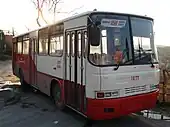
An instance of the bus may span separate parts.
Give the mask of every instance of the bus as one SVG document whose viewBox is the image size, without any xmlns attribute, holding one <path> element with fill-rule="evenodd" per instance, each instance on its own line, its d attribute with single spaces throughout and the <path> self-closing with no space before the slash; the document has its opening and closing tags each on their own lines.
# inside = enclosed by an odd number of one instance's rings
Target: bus
<svg viewBox="0 0 170 127">
<path fill-rule="evenodd" d="M 154 20 L 150 17 L 138 15 L 99 11 L 90 11 L 84 13 L 78 14 L 38 29 L 13 37 L 13 55 L 12 66 L 14 75 L 20 78 L 21 88 L 25 91 L 29 85 L 51 97 L 52 97 L 58 109 L 63 110 L 68 107 L 86 117 L 93 120 L 102 120 L 115 118 L 144 110 L 153 108 L 156 104 L 159 88 L 160 74 L 158 56 L 156 46 L 154 42 L 154 32 L 153 28 Z"/>
</svg>

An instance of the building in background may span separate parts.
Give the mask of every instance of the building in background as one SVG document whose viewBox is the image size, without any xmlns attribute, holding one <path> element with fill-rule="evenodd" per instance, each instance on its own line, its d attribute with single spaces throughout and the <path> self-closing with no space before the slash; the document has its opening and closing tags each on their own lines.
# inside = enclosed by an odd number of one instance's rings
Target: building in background
<svg viewBox="0 0 170 127">
<path fill-rule="evenodd" d="M 11 55 L 12 55 L 12 43 L 13 33 L 9 31 L 5 30 L 0 30 L 0 52 L 1 56 L 2 54 Z"/>
</svg>

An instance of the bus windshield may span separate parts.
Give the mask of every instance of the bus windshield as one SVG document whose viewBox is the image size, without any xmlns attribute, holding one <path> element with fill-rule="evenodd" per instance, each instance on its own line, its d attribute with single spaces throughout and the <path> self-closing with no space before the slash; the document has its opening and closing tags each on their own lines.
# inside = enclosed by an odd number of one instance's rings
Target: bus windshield
<svg viewBox="0 0 170 127">
<path fill-rule="evenodd" d="M 136 64 L 146 64 L 151 62 L 151 59 L 155 58 L 154 60 L 156 60 L 155 53 L 154 55 L 152 55 L 155 51 L 155 47 L 153 43 L 153 38 L 152 21 L 138 18 L 130 18 L 131 22 L 131 25 L 132 33 L 130 34 L 130 30 L 128 16 L 112 15 L 93 15 L 91 19 L 95 21 L 100 19 L 101 25 L 99 26 L 101 30 L 101 38 L 100 45 L 98 46 L 94 46 L 90 45 L 89 56 L 89 58 L 90 62 L 96 65 L 114 65 L 121 64 L 119 65 Z M 133 36 L 133 41 L 131 41 L 131 39 L 130 35 L 131 35 Z M 146 53 L 150 53 L 151 55 L 146 55 Z M 134 50 L 131 49 L 133 48 Z M 152 50 L 149 49 L 154 49 Z M 145 55 L 142 54 L 144 53 Z M 135 62 L 132 61 L 134 60 Z"/>
<path fill-rule="evenodd" d="M 150 61 L 155 62 L 157 61 L 156 47 L 154 44 L 153 28 L 152 21 L 145 19 L 132 17 L 131 19 L 132 33 L 133 39 L 134 55 L 134 60 L 135 64 L 146 64 L 150 62 Z M 145 57 L 146 56 L 148 57 Z"/>
<path fill-rule="evenodd" d="M 124 16 L 108 15 L 110 16 L 102 16 L 94 17 L 101 21 L 101 25 L 99 26 L 101 30 L 101 41 L 99 46 L 92 46 L 90 45 L 89 59 L 93 64 L 98 65 L 113 65 L 117 64 L 119 60 L 119 56 L 122 56 L 121 64 L 129 59 L 132 59 L 131 41 L 130 40 L 128 17 Z M 125 50 L 128 49 L 128 52 L 125 53 Z M 124 55 L 121 54 L 124 52 Z"/>
</svg>

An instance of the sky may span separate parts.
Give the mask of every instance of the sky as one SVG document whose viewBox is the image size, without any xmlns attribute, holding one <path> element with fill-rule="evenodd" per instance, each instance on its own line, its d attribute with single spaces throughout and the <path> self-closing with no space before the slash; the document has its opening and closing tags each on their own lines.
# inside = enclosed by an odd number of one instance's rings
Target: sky
<svg viewBox="0 0 170 127">
<path fill-rule="evenodd" d="M 61 2 L 56 8 L 62 12 L 69 12 L 75 9 L 76 8 L 80 8 L 69 14 L 61 13 L 56 16 L 56 20 L 60 20 L 62 18 L 70 16 L 76 13 L 79 13 L 87 11 L 91 11 L 96 8 L 99 11 L 105 11 L 118 12 L 135 14 L 144 15 L 154 18 L 155 43 L 158 45 L 166 45 L 170 46 L 170 43 L 168 42 L 169 38 L 168 39 L 169 34 L 170 24 L 165 24 L 170 22 L 170 17 L 168 13 L 169 11 L 170 13 L 170 8 L 168 7 L 169 3 L 168 0 L 114 0 L 105 0 L 101 1 L 97 0 L 87 0 L 83 1 L 77 0 L 62 0 L 62 4 Z M 7 30 L 12 30 L 12 26 L 18 34 L 20 34 L 28 31 L 28 27 L 31 31 L 32 30 L 37 28 L 36 20 L 37 14 L 35 7 L 31 0 L 1 0 L 0 5 L 0 29 Z M 45 12 L 45 17 L 49 22 L 49 23 L 53 21 L 52 17 L 49 13 Z"/>
</svg>

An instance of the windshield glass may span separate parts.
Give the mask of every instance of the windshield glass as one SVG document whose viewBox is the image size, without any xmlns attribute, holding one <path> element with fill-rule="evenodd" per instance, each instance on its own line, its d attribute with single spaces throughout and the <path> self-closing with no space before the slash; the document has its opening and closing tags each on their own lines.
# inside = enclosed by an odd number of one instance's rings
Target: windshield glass
<svg viewBox="0 0 170 127">
<path fill-rule="evenodd" d="M 134 60 L 135 64 L 146 64 L 151 62 L 149 61 L 155 62 L 159 59 L 157 59 L 157 55 L 156 46 L 154 45 L 154 41 L 153 24 L 151 20 L 150 20 L 139 18 L 131 17 L 131 21 L 132 33 L 133 38 L 134 56 Z"/>
<path fill-rule="evenodd" d="M 90 62 L 96 65 L 110 65 L 121 64 L 125 64 L 125 61 L 132 59 L 131 45 L 129 27 L 128 17 L 124 16 L 108 15 L 101 15 L 99 16 L 92 16 L 92 20 L 94 21 L 99 20 L 101 23 L 100 27 L 102 36 L 101 37 L 101 41 L 99 46 L 91 46 L 90 44 L 89 57 Z"/>
</svg>

